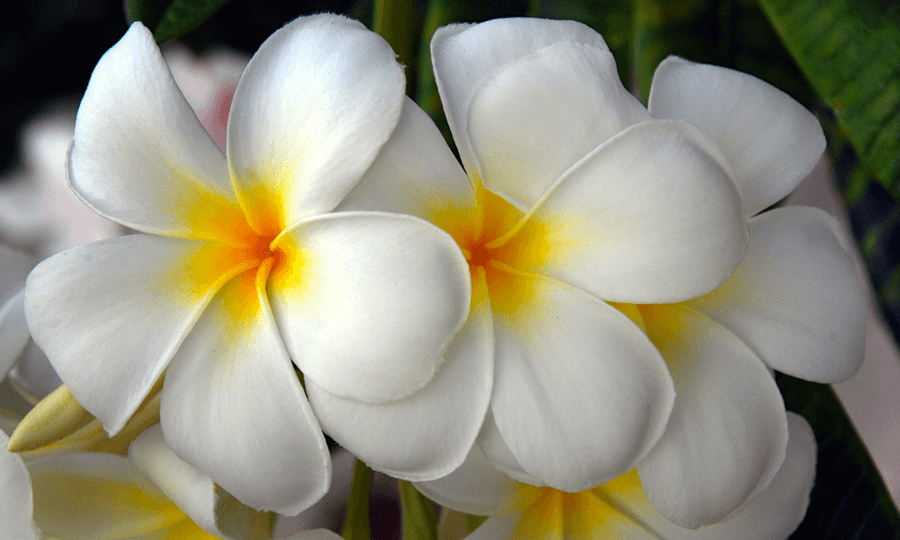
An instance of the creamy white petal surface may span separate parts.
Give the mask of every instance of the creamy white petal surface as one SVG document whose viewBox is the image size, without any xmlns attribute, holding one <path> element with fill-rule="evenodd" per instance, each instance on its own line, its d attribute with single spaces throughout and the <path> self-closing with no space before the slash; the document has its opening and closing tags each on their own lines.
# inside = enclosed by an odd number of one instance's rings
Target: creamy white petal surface
<svg viewBox="0 0 900 540">
<path fill-rule="evenodd" d="M 30 340 L 30 333 L 27 327 L 24 306 L 24 287 L 0 305 L 0 381 L 3 379 L 23 353 Z"/>
<path fill-rule="evenodd" d="M 435 32 L 431 44 L 432 62 L 445 113 L 464 165 L 470 172 L 474 172 L 473 152 L 468 137 L 468 113 L 471 100 L 476 90 L 501 67 L 520 58 L 530 55 L 557 42 L 566 41 L 588 44 L 601 49 L 608 49 L 602 37 L 586 25 L 572 21 L 523 19 L 497 19 L 476 25 L 458 24 L 441 27 Z"/>
<path fill-rule="evenodd" d="M 471 214 L 470 219 L 475 220 L 476 197 L 466 174 L 445 142 L 442 135 L 428 115 L 410 99 L 406 97 L 401 118 L 394 132 L 371 167 L 338 207 L 338 211 L 365 210 L 404 213 L 425 219 L 441 225 L 449 213 Z"/>
<path fill-rule="evenodd" d="M 332 395 L 307 378 L 306 386 L 313 409 L 324 430 L 344 447 L 375 469 L 399 478 L 418 481 L 438 478 L 451 472 L 461 464 L 472 447 L 490 401 L 494 370 L 493 359 L 494 345 L 492 324 L 488 303 L 484 301 L 473 307 L 466 324 L 447 349 L 443 363 L 435 377 L 422 389 L 405 399 L 382 404 L 371 404 Z M 434 419 L 444 417 L 439 423 Z"/>
<path fill-rule="evenodd" d="M 240 216 L 224 157 L 204 129 L 178 88 L 149 31 L 139 23 L 132 26 L 120 42 L 103 56 L 95 69 L 76 118 L 75 136 L 69 157 L 69 181 L 75 192 L 100 214 L 137 230 L 170 236 L 193 238 L 227 238 L 231 223 L 208 218 L 226 210 L 235 219 Z"/>
<path fill-rule="evenodd" d="M 862 362 L 865 334 L 866 296 L 843 245 L 844 237 L 836 220 L 822 210 L 805 207 L 785 207 L 763 213 L 751 220 L 751 242 L 747 255 L 728 282 L 710 294 L 690 302 L 691 307 L 718 321 L 743 340 L 772 368 L 810 381 L 830 383 L 846 380 L 857 371 Z"/>
<path fill-rule="evenodd" d="M 229 250 L 223 250 L 211 242 L 168 238 L 146 235 L 131 235 L 77 247 L 45 260 L 30 274 L 26 289 L 26 312 L 34 340 L 47 354 L 57 371 L 81 404 L 103 422 L 108 432 L 115 433 L 121 428 L 159 377 L 211 297 L 229 274 L 240 270 L 244 263 Z M 210 275 L 209 265 L 225 268 L 224 276 Z"/>
<path fill-rule="evenodd" d="M 229 118 L 227 151 L 234 182 L 253 228 L 259 233 L 274 228 L 281 230 L 300 218 L 332 210 L 361 177 L 391 133 L 399 118 L 404 98 L 405 80 L 402 67 L 395 61 L 395 54 L 385 40 L 356 21 L 336 16 L 314 16 L 295 20 L 274 34 L 263 44 L 247 66 L 235 93 Z"/>
<path fill-rule="evenodd" d="M 579 491 L 606 481 L 633 467 L 649 450 L 663 432 L 674 398 L 671 379 L 660 356 L 637 326 L 618 310 L 578 289 L 536 275 L 518 274 L 505 277 L 529 295 L 513 306 L 495 306 L 496 366 L 492 413 L 503 438 L 525 471 L 547 484 L 570 491 Z"/>
<path fill-rule="evenodd" d="M 330 460 L 323 436 L 292 367 L 265 298 L 264 285 L 269 269 L 265 266 L 234 278 L 214 298 L 171 362 L 163 386 L 160 413 L 162 428 L 166 439 L 180 457 L 198 468 L 242 502 L 252 507 L 294 516 L 326 493 L 330 480 Z"/>
<path fill-rule="evenodd" d="M 335 395 L 379 404 L 403 398 L 422 388 L 434 376 L 450 338 L 461 328 L 467 316 L 471 286 L 465 262 L 451 236 L 415 217 L 371 212 L 336 213 L 305 219 L 289 229 L 275 242 L 288 259 L 275 267 L 267 289 L 275 316 L 291 357 L 308 378 Z"/>
<path fill-rule="evenodd" d="M 643 487 L 656 509 L 671 521 L 690 528 L 721 521 L 747 499 L 768 485 L 783 461 L 788 435 L 784 406 L 777 386 L 763 363 L 745 343 L 715 322 L 681 304 L 674 306 L 652 306 L 641 310 L 650 337 L 666 360 L 675 385 L 676 401 L 664 435 L 638 467 Z"/>
<path fill-rule="evenodd" d="M 726 68 L 694 63 L 675 57 L 669 57 L 659 65 L 654 75 L 649 101 L 650 112 L 656 118 L 685 119 L 697 126 L 715 140 L 725 153 L 742 193 L 742 203 L 746 215 L 751 216 L 773 204 L 791 192 L 812 169 L 825 149 L 826 141 L 820 124 L 809 111 L 782 91 L 752 76 Z"/>
<path fill-rule="evenodd" d="M 621 84 L 612 54 L 599 45 L 567 41 L 557 43 L 503 66 L 494 73 L 474 92 L 468 112 L 468 134 L 480 174 L 487 188 L 526 206 L 533 205 L 567 170 L 602 143 L 630 126 L 650 119 L 650 114 Z"/>
<path fill-rule="evenodd" d="M 739 197 L 727 174 L 711 149 L 714 143 L 686 122 L 650 121 L 632 127 L 606 142 L 571 170 L 539 201 L 502 249 L 509 265 L 556 277 L 607 300 L 638 303 L 663 303 L 683 300 L 704 294 L 724 282 L 745 253 L 747 232 L 740 216 Z"/>
</svg>

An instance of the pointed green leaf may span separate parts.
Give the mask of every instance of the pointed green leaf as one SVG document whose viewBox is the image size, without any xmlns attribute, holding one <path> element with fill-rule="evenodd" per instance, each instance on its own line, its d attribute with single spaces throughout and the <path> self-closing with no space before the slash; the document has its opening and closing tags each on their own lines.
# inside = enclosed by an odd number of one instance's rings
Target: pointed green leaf
<svg viewBox="0 0 900 540">
<path fill-rule="evenodd" d="M 900 517 L 880 476 L 866 449 L 830 386 L 808 382 L 779 374 L 778 383 L 784 397 L 787 409 L 803 415 L 811 425 L 816 437 L 818 448 L 816 479 L 806 517 L 790 539 L 796 540 L 839 540 L 857 538 L 900 539 Z"/>
<path fill-rule="evenodd" d="M 761 0 L 761 4 L 788 48 L 807 77 L 825 101 L 834 108 L 838 119 L 856 150 L 871 171 L 895 198 L 900 198 L 900 6 L 897 2 L 837 0 Z"/>
<path fill-rule="evenodd" d="M 225 4 L 228 0 L 126 0 L 126 14 L 129 21 L 139 21 L 152 30 L 157 43 L 161 44 L 185 34 L 204 21 Z"/>
</svg>

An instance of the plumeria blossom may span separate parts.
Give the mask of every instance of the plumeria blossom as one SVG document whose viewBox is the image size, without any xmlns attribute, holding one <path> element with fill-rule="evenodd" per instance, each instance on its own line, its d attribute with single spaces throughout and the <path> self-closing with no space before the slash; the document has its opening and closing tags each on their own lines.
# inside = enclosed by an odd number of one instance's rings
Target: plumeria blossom
<svg viewBox="0 0 900 540">
<path fill-rule="evenodd" d="M 655 118 L 686 119 L 712 137 L 724 153 L 740 192 L 744 214 L 749 218 L 750 242 L 747 254 L 731 278 L 712 293 L 680 304 L 638 307 L 644 327 L 665 358 L 671 372 L 677 396 L 665 435 L 637 469 L 650 500 L 665 517 L 689 528 L 720 521 L 767 486 L 781 466 L 788 435 L 784 406 L 770 373 L 772 369 L 815 382 L 832 383 L 848 379 L 858 370 L 864 354 L 866 298 L 848 253 L 849 247 L 837 220 L 819 209 L 789 206 L 759 213 L 792 191 L 813 168 L 826 147 L 822 129 L 812 114 L 784 93 L 749 75 L 718 67 L 696 64 L 672 57 L 661 63 L 655 74 L 648 107 Z"/>
<path fill-rule="evenodd" d="M 271 536 L 273 515 L 256 511 L 239 503 L 196 469 L 177 458 L 164 441 L 158 424 L 139 435 L 130 445 L 127 456 L 106 453 L 68 452 L 36 459 L 22 458 L 6 450 L 7 436 L 1 433 L 0 468 L 3 485 L 0 495 L 3 499 L 5 533 L 16 539 L 47 538 L 70 540 L 158 539 L 162 538 L 205 539 L 220 538 L 233 539 L 266 538 Z"/>
<path fill-rule="evenodd" d="M 416 217 L 369 211 L 330 213 L 361 178 L 397 125 L 403 106 L 405 79 L 388 44 L 360 24 L 338 16 L 322 15 L 295 20 L 271 36 L 249 62 L 234 93 L 224 157 L 186 104 L 148 30 L 138 23 L 98 62 L 79 110 L 68 164 L 70 185 L 99 214 L 143 233 L 74 248 L 44 261 L 29 275 L 26 293 L 26 312 L 33 335 L 77 400 L 113 434 L 121 428 L 165 372 L 160 399 L 161 429 L 175 453 L 247 505 L 293 516 L 325 494 L 331 473 L 327 447 L 291 361 L 302 371 L 306 381 L 340 397 L 375 406 L 407 398 L 433 379 L 451 339 L 463 325 L 471 301 L 468 266 L 451 236 Z"/>
<path fill-rule="evenodd" d="M 520 483 L 496 471 L 476 447 L 462 467 L 440 480 L 415 484 L 418 489 L 441 505 L 470 514 L 491 516 L 466 538 L 470 540 L 595 540 L 599 539 L 662 540 L 718 540 L 722 539 L 767 540 L 785 539 L 800 524 L 807 508 L 815 474 L 816 443 L 811 429 L 802 417 L 788 412 L 790 439 L 782 465 L 774 479 L 761 494 L 727 520 L 696 529 L 683 528 L 665 519 L 647 499 L 637 473 L 632 471 L 595 488 L 575 493 Z"/>
<path fill-rule="evenodd" d="M 472 280 L 472 308 L 465 326 L 453 342 L 438 377 L 411 399 L 387 411 L 366 410 L 315 381 L 306 383 L 313 409 L 326 431 L 353 453 L 372 447 L 393 417 L 416 429 L 396 430 L 394 447 L 384 446 L 384 454 L 453 437 L 474 440 L 481 430 L 481 448 L 494 463 L 523 480 L 576 492 L 604 483 L 634 468 L 663 434 L 675 397 L 672 379 L 660 353 L 633 319 L 641 318 L 635 307 L 620 304 L 679 302 L 708 293 L 729 278 L 746 250 L 747 233 L 739 196 L 722 155 L 712 140 L 686 121 L 656 120 L 619 82 L 612 56 L 600 35 L 579 23 L 522 19 L 445 27 L 435 34 L 431 52 L 441 96 L 466 171 L 461 168 L 426 115 L 408 99 L 397 129 L 363 179 L 336 209 L 343 211 L 377 210 L 408 213 L 434 222 L 452 235 L 467 258 Z M 426 427 L 429 407 L 468 412 L 451 432 Z"/>
</svg>

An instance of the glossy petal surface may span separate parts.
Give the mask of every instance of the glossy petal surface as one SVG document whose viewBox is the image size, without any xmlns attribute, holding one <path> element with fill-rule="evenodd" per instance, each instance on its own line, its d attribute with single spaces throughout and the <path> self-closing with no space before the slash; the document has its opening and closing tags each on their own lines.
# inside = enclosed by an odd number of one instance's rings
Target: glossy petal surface
<svg viewBox="0 0 900 540">
<path fill-rule="evenodd" d="M 742 203 L 746 215 L 751 216 L 773 204 L 791 192 L 812 169 L 825 149 L 826 141 L 819 121 L 805 108 L 782 91 L 750 75 L 721 67 L 694 63 L 675 57 L 669 57 L 659 65 L 654 75 L 648 106 L 654 118 L 686 119 L 713 138 L 725 153 L 742 193 Z"/>
<path fill-rule="evenodd" d="M 411 395 L 431 380 L 453 335 L 462 327 L 469 309 L 471 284 L 467 265 L 455 242 L 443 231 L 415 217 L 369 212 L 346 212 L 304 220 L 282 235 L 276 244 L 283 254 L 270 279 L 268 290 L 276 320 L 292 358 L 307 378 L 333 394 L 373 403 L 391 401 Z"/>
<path fill-rule="evenodd" d="M 227 149 L 229 164 L 243 206 L 254 229 L 259 233 L 276 234 L 300 218 L 331 211 L 352 188 L 372 162 L 399 119 L 404 98 L 405 76 L 389 45 L 379 36 L 352 20 L 328 14 L 295 19 L 267 39 L 248 64 L 235 93 L 229 118 Z"/>
<path fill-rule="evenodd" d="M 845 239 L 836 220 L 821 210 L 803 207 L 785 207 L 766 212 L 750 220 L 751 242 L 747 255 L 731 278 L 724 285 L 708 295 L 689 303 L 693 308 L 716 320 L 744 341 L 772 368 L 811 381 L 833 383 L 852 377 L 861 364 L 865 338 L 866 298 L 856 272 L 844 247 Z"/>
<path fill-rule="evenodd" d="M 232 280 L 216 295 L 174 357 L 168 370 L 162 392 L 160 415 L 165 438 L 179 457 L 195 466 L 246 505 L 294 516 L 315 502 L 327 491 L 331 470 L 327 447 L 279 336 L 265 297 L 264 284 L 270 267 L 267 263 L 257 270 L 250 270 Z"/>
</svg>

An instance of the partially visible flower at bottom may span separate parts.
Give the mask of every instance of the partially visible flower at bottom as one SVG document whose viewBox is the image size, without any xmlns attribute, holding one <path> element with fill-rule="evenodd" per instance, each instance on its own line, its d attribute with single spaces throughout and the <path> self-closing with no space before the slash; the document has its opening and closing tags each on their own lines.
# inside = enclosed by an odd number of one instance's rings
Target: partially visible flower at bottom
<svg viewBox="0 0 900 540">
<path fill-rule="evenodd" d="M 158 424 L 143 432 L 131 443 L 127 456 L 98 452 L 70 452 L 32 460 L 25 459 L 6 450 L 9 440 L 4 432 L 0 438 L 0 479 L 4 526 L 17 538 L 55 538 L 68 540 L 154 538 L 202 539 L 211 538 L 266 538 L 272 535 L 273 514 L 258 512 L 240 503 L 192 466 L 180 460 L 164 442 L 161 429 Z"/>
<path fill-rule="evenodd" d="M 788 537 L 805 515 L 814 478 L 816 442 L 808 423 L 799 415 L 788 413 L 789 442 L 784 463 L 769 486 L 721 522 L 693 529 L 679 527 L 658 513 L 645 495 L 636 471 L 632 471 L 596 488 L 576 493 L 569 493 L 546 487 L 541 488 L 517 482 L 492 468 L 476 445 L 463 466 L 449 476 L 434 481 L 415 483 L 420 491 L 443 506 L 471 514 L 492 516 L 468 536 L 466 540 L 501 540 L 512 539 L 569 540 L 613 538 L 617 539 L 678 540 L 747 539 L 771 540 Z"/>
</svg>

